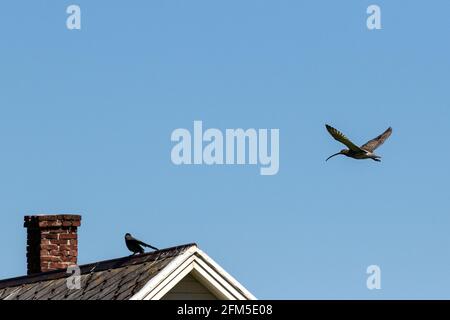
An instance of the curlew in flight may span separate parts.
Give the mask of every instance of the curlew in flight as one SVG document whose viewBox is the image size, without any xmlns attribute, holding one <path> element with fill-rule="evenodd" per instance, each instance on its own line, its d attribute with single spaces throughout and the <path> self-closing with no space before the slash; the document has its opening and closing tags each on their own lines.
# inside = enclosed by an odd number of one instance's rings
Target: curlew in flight
<svg viewBox="0 0 450 320">
<path fill-rule="evenodd" d="M 326 124 L 326 128 L 331 135 L 334 139 L 340 142 L 348 147 L 348 149 L 344 149 L 337 153 L 332 155 L 326 159 L 326 161 L 335 156 L 340 154 L 349 157 L 356 159 L 371 159 L 375 161 L 380 162 L 381 157 L 375 154 L 374 150 L 384 143 L 385 140 L 390 136 L 392 132 L 392 128 L 390 127 L 383 133 L 360 147 L 354 144 L 342 133 L 336 129 Z"/>
</svg>

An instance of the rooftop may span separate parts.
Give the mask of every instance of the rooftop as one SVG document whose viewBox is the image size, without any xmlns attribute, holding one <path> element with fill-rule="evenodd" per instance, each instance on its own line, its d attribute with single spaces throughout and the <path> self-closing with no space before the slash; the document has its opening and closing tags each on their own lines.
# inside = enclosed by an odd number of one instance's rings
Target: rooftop
<svg viewBox="0 0 450 320">
<path fill-rule="evenodd" d="M 79 266 L 81 274 L 81 290 L 70 290 L 67 285 L 67 278 L 72 275 L 63 270 L 50 271 L 22 277 L 0 280 L 0 300 L 69 300 L 127 300 L 142 289 L 146 283 L 154 277 L 164 268 L 177 257 L 196 245 L 192 243 L 143 254 L 98 262 Z"/>
</svg>

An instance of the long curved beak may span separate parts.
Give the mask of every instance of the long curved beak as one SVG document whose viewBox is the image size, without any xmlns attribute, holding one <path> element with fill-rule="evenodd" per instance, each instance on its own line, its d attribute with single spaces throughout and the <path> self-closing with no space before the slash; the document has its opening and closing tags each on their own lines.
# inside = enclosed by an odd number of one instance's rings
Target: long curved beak
<svg viewBox="0 0 450 320">
<path fill-rule="evenodd" d="M 337 153 L 332 155 L 325 160 L 327 161 L 331 158 L 333 157 L 341 154 L 341 152 L 339 152 Z"/>
</svg>

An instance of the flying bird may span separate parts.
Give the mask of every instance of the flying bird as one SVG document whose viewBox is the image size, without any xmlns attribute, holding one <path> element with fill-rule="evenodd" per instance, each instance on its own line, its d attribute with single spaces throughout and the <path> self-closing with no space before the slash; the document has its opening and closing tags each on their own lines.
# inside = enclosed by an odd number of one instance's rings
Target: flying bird
<svg viewBox="0 0 450 320">
<path fill-rule="evenodd" d="M 130 233 L 126 233 L 125 238 L 125 242 L 127 247 L 133 254 L 134 255 L 138 253 L 140 254 L 144 253 L 144 251 L 143 247 L 147 247 L 152 249 L 155 250 L 160 250 L 139 240 L 132 237 Z"/>
<path fill-rule="evenodd" d="M 381 157 L 375 154 L 374 150 L 384 143 L 388 139 L 392 132 L 392 128 L 390 127 L 383 133 L 376 137 L 360 147 L 359 147 L 352 142 L 342 133 L 336 129 L 332 127 L 327 124 L 326 128 L 332 137 L 336 140 L 340 142 L 348 147 L 348 149 L 344 149 L 337 153 L 332 155 L 326 159 L 326 161 L 335 156 L 340 155 L 344 155 L 356 159 L 371 159 L 375 161 L 380 162 Z"/>
</svg>

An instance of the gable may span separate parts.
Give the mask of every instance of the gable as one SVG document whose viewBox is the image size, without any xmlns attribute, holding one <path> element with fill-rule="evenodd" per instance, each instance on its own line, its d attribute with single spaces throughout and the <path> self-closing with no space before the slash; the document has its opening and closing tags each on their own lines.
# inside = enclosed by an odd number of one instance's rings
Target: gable
<svg viewBox="0 0 450 320">
<path fill-rule="evenodd" d="M 209 298 L 213 297 L 222 300 L 255 300 L 256 298 L 231 276 L 208 256 L 196 246 L 192 246 L 181 255 L 172 261 L 154 277 L 138 292 L 129 299 L 134 300 L 159 300 L 165 297 L 173 299 L 178 293 L 187 294 L 187 286 L 191 286 L 194 289 L 200 291 L 199 294 L 206 294 Z"/>
<path fill-rule="evenodd" d="M 167 293 L 160 300 L 216 300 L 219 299 L 200 282 L 196 279 L 192 273 L 187 275 L 179 282 Z"/>
</svg>

